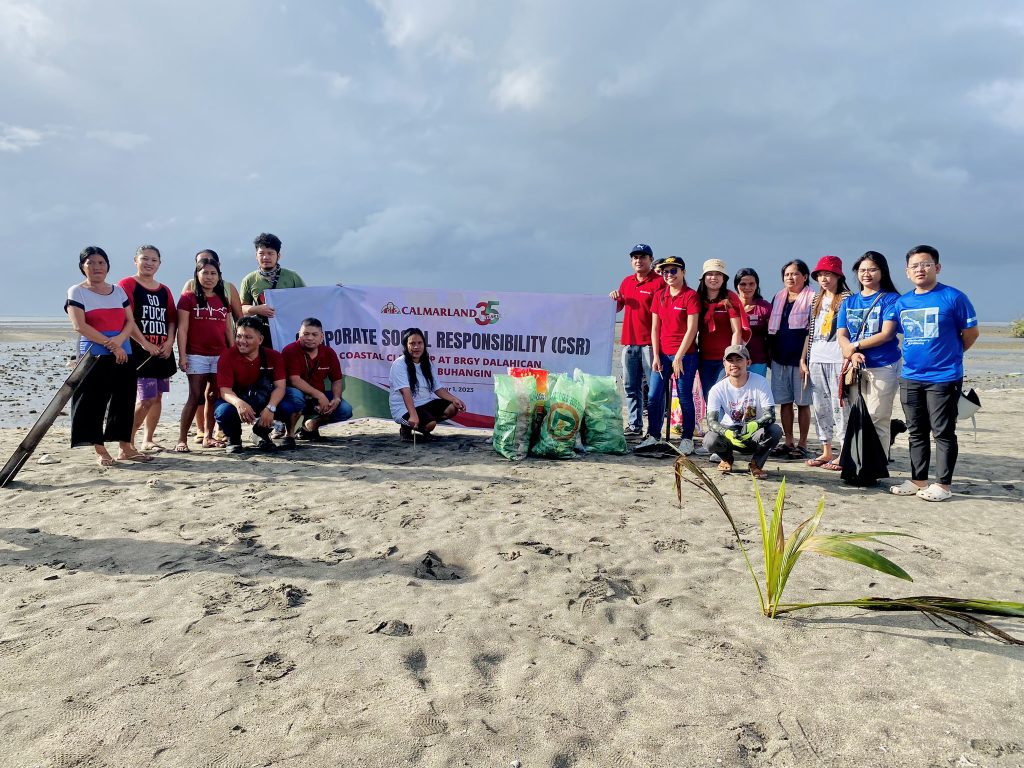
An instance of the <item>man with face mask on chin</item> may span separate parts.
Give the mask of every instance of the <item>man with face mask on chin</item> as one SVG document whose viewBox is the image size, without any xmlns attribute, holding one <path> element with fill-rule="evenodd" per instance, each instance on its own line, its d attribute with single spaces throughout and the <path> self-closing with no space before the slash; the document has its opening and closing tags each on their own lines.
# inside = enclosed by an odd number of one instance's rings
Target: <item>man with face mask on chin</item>
<svg viewBox="0 0 1024 768">
<path fill-rule="evenodd" d="M 303 279 L 295 272 L 280 266 L 282 242 L 277 236 L 269 233 L 261 233 L 254 240 L 256 258 L 258 269 L 245 276 L 241 282 L 240 295 L 243 316 L 256 317 L 262 328 L 264 347 L 272 346 L 269 324 L 269 319 L 275 316 L 275 310 L 267 305 L 264 293 L 266 290 L 305 287 Z"/>
</svg>

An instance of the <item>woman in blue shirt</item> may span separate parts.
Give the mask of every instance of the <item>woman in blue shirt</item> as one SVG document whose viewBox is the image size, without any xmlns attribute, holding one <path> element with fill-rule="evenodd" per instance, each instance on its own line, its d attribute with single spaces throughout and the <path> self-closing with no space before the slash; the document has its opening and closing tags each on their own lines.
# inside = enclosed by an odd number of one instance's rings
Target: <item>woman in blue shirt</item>
<svg viewBox="0 0 1024 768">
<path fill-rule="evenodd" d="M 894 400 L 899 388 L 901 353 L 895 333 L 896 320 L 894 307 L 900 295 L 892 280 L 886 258 L 880 252 L 868 251 L 854 263 L 853 268 L 860 288 L 859 292 L 849 297 L 839 310 L 838 337 L 843 355 L 861 370 L 860 393 L 864 398 L 882 446 L 888 451 L 890 443 L 890 426 Z M 855 389 L 851 394 L 851 402 L 855 402 L 858 394 Z"/>
</svg>

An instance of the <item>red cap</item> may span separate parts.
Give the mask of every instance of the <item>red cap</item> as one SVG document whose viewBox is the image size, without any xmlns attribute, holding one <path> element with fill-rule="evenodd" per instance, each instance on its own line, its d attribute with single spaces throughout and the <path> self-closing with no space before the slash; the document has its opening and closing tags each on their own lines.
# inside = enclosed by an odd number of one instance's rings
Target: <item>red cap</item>
<svg viewBox="0 0 1024 768">
<path fill-rule="evenodd" d="M 811 275 L 812 279 L 816 279 L 819 272 L 830 272 L 839 276 L 843 276 L 843 268 L 841 259 L 833 255 L 826 255 L 821 257 Z"/>
</svg>

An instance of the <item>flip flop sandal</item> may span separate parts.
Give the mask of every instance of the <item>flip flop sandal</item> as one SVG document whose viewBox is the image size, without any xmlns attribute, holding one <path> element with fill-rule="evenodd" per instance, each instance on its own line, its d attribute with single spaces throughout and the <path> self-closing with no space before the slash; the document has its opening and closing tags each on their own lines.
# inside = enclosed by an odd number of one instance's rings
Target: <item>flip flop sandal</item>
<svg viewBox="0 0 1024 768">
<path fill-rule="evenodd" d="M 831 471 L 842 471 L 842 466 L 834 461 L 828 461 L 830 462 L 821 465 L 821 468 Z"/>
<path fill-rule="evenodd" d="M 118 462 L 112 457 L 97 457 L 96 461 L 99 467 L 108 467 L 115 466 Z"/>
<path fill-rule="evenodd" d="M 180 442 L 173 448 L 173 452 L 180 453 L 191 453 L 191 450 L 188 446 L 187 442 Z"/>
<path fill-rule="evenodd" d="M 809 458 L 810 455 L 807 450 L 803 448 L 795 447 L 789 451 L 788 458 L 795 460 L 800 460 Z"/>
<path fill-rule="evenodd" d="M 819 457 L 814 459 L 807 459 L 805 464 L 810 467 L 822 467 L 827 465 L 830 461 L 823 457 Z"/>
<path fill-rule="evenodd" d="M 215 438 L 210 438 L 208 439 L 204 439 L 203 444 L 203 448 L 224 448 L 227 442 L 219 440 Z"/>
<path fill-rule="evenodd" d="M 718 464 L 717 469 L 723 474 L 727 474 L 733 472 L 733 465 L 723 460 Z"/>
<path fill-rule="evenodd" d="M 777 458 L 783 458 L 790 457 L 793 452 L 797 450 L 794 446 L 788 446 L 784 444 L 776 447 L 770 453 L 771 456 Z"/>
<path fill-rule="evenodd" d="M 143 463 L 154 461 L 154 457 L 137 451 L 136 453 L 125 456 L 118 457 L 118 460 L 125 461 L 133 461 Z"/>
<path fill-rule="evenodd" d="M 163 452 L 165 448 L 155 443 L 146 443 L 141 446 L 141 451 L 148 454 L 153 454 Z"/>
<path fill-rule="evenodd" d="M 947 500 L 952 497 L 951 491 L 947 490 L 936 484 L 930 484 L 927 488 L 918 490 L 916 494 L 921 499 L 932 502 L 939 502 Z"/>
<path fill-rule="evenodd" d="M 753 478 L 757 480 L 763 480 L 769 478 L 769 473 L 762 468 L 759 468 L 753 465 L 749 465 L 748 469 Z"/>
<path fill-rule="evenodd" d="M 899 496 L 908 496 L 917 495 L 920 491 L 924 490 L 909 480 L 905 480 L 899 485 L 890 487 L 890 493 Z"/>
</svg>

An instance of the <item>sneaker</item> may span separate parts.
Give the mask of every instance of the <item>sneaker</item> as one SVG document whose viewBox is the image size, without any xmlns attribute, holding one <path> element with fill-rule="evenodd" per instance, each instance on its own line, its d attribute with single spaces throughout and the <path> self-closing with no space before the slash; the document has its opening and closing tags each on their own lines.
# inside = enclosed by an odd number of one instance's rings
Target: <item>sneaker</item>
<svg viewBox="0 0 1024 768">
<path fill-rule="evenodd" d="M 636 437 L 642 435 L 642 430 L 632 426 L 629 426 L 624 429 L 624 436 L 629 437 Z"/>
<path fill-rule="evenodd" d="M 413 432 L 411 428 L 407 426 L 403 425 L 400 428 L 400 439 L 404 442 L 413 442 Z"/>
<path fill-rule="evenodd" d="M 708 456 L 708 460 L 713 463 L 722 461 L 721 457 L 716 453 L 712 453 Z"/>
<path fill-rule="evenodd" d="M 694 449 L 694 453 L 699 456 L 709 456 L 710 454 L 709 450 L 702 444 Z"/>
<path fill-rule="evenodd" d="M 229 443 L 226 447 L 225 452 L 230 454 L 235 453 L 240 453 L 243 451 L 243 447 L 241 443 Z"/>
<path fill-rule="evenodd" d="M 297 446 L 295 437 L 291 436 L 285 436 L 282 441 L 281 448 L 287 450 L 295 450 Z"/>
<path fill-rule="evenodd" d="M 657 438 L 651 435 L 647 435 L 634 449 L 634 453 L 660 453 L 663 448 L 663 443 Z"/>
<path fill-rule="evenodd" d="M 260 450 L 266 452 L 272 452 L 277 450 L 277 447 L 273 441 L 269 439 L 265 438 L 260 438 L 256 446 Z"/>
<path fill-rule="evenodd" d="M 692 440 L 685 438 L 680 441 L 679 446 L 679 451 L 685 455 L 690 455 L 694 453 L 694 444 Z"/>
</svg>

